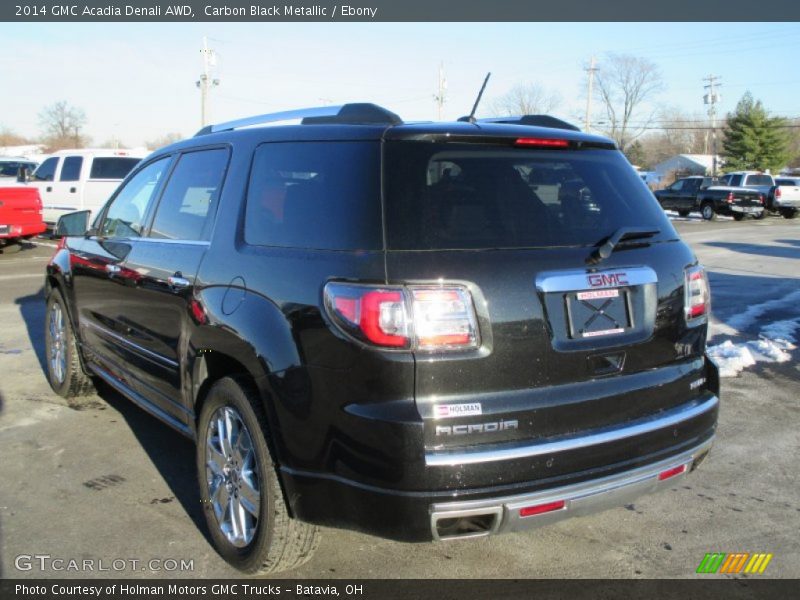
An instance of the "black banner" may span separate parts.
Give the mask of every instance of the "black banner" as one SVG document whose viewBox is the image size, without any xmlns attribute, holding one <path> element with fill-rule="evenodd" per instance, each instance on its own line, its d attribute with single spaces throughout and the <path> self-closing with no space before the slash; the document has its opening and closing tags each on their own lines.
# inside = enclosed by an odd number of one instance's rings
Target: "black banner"
<svg viewBox="0 0 800 600">
<path fill-rule="evenodd" d="M 798 580 L 736 579 L 715 578 L 688 580 L 382 580 L 311 580 L 271 579 L 207 580 L 7 580 L 0 582 L 0 596 L 5 600 L 80 600 L 96 598 L 110 600 L 238 600 L 258 598 L 310 599 L 333 598 L 369 600 L 415 599 L 460 600 L 495 598 L 506 600 L 526 599 L 547 600 L 559 598 L 600 600 L 608 598 L 656 598 L 660 600 L 685 600 L 695 598 L 707 600 L 770 599 L 796 597 Z"/>
<path fill-rule="evenodd" d="M 668 2 L 644 2 L 640 0 L 561 0 L 557 2 L 550 0 L 350 0 L 345 3 L 328 0 L 304 0 L 284 2 L 271 2 L 267 0 L 85 0 L 81 2 L 66 0 L 12 0 L 0 3 L 0 21 L 27 22 L 274 22 L 282 21 L 305 22 L 369 22 L 520 22 L 572 21 L 619 22 L 655 21 L 684 22 L 718 21 L 775 22 L 800 20 L 800 3 L 793 0 L 763 0 L 756 6 L 749 0 L 672 0 Z"/>
</svg>

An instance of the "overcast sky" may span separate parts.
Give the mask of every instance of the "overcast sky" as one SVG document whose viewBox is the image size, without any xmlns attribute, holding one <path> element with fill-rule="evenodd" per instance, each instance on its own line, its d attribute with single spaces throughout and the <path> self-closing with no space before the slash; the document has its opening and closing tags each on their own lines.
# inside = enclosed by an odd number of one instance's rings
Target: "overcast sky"
<svg viewBox="0 0 800 600">
<path fill-rule="evenodd" d="M 468 113 L 487 70 L 493 72 L 482 106 L 519 84 L 536 82 L 560 94 L 564 104 L 554 114 L 580 124 L 585 108 L 586 64 L 594 53 L 602 70 L 604 52 L 627 53 L 652 60 L 660 68 L 665 86 L 654 104 L 678 107 L 689 113 L 704 113 L 702 78 L 710 74 L 722 76 L 723 114 L 749 89 L 772 113 L 791 117 L 800 116 L 800 72 L 797 68 L 799 23 L 641 23 L 581 24 L 577 23 L 399 24 L 370 23 L 138 24 L 0 24 L 0 126 L 29 137 L 40 134 L 38 113 L 45 106 L 62 99 L 86 111 L 88 133 L 97 145 L 115 136 L 133 147 L 172 131 L 191 136 L 200 127 L 200 94 L 195 84 L 202 70 L 201 45 L 206 34 L 219 62 L 213 74 L 221 84 L 210 92 L 211 122 L 286 109 L 350 101 L 372 101 L 386 106 L 407 120 L 432 120 L 438 115 L 434 101 L 439 63 L 443 61 L 448 84 L 444 118 L 454 118 Z"/>
</svg>

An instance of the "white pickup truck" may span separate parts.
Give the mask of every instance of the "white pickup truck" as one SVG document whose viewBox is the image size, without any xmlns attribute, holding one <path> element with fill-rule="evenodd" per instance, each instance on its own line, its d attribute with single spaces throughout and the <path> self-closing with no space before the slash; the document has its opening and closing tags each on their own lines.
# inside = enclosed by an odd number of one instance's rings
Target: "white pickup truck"
<svg viewBox="0 0 800 600">
<path fill-rule="evenodd" d="M 775 212 L 779 212 L 784 218 L 791 219 L 795 218 L 800 212 L 800 177 L 783 176 L 775 177 L 775 185 L 770 191 L 768 196 L 767 205 L 768 209 Z"/>
<path fill-rule="evenodd" d="M 120 183 L 140 160 L 147 155 L 147 151 L 104 149 L 77 149 L 58 151 L 42 162 L 30 177 L 29 185 L 38 188 L 43 207 L 43 219 L 48 226 L 53 226 L 61 215 L 78 210 L 90 210 L 94 214 L 101 208 Z"/>
</svg>

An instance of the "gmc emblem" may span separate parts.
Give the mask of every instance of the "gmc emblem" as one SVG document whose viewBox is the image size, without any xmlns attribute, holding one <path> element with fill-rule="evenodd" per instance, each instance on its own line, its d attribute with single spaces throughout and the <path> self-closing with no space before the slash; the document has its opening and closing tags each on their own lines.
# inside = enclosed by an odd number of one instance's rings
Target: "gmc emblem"
<svg viewBox="0 0 800 600">
<path fill-rule="evenodd" d="M 587 280 L 590 287 L 611 287 L 628 285 L 627 275 L 624 271 L 619 273 L 597 274 L 591 274 L 587 275 Z"/>
</svg>

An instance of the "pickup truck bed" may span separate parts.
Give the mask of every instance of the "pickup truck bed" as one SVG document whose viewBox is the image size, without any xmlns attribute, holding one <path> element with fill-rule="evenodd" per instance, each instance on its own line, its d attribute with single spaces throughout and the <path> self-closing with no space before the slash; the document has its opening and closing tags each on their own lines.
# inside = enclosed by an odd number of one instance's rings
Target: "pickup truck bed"
<svg viewBox="0 0 800 600">
<path fill-rule="evenodd" d="M 32 237 L 45 231 L 45 225 L 42 219 L 42 205 L 37 188 L 22 186 L 0 187 L 0 247 L 24 239 Z"/>
</svg>

